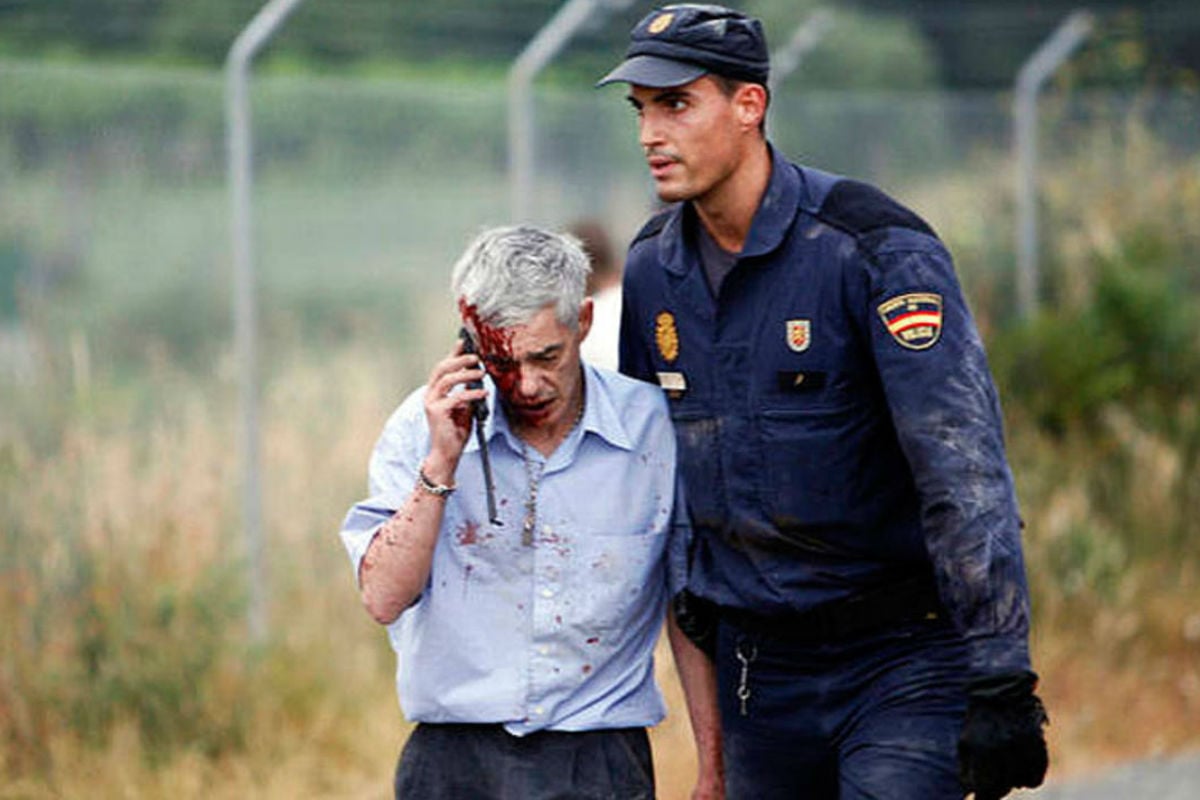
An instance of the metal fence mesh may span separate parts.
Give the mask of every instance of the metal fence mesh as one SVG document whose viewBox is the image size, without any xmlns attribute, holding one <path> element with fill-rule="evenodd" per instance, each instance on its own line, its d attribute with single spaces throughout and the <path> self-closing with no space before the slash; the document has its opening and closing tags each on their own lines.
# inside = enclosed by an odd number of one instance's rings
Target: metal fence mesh
<svg viewBox="0 0 1200 800">
<path fill-rule="evenodd" d="M 212 354 L 229 336 L 230 249 L 221 76 L 215 73 L 106 67 L 69 68 L 5 61 L 0 68 L 0 306 L 10 352 L 15 331 L 31 327 L 51 337 L 77 330 L 114 361 L 156 346 L 184 359 Z M 445 82 L 261 76 L 253 81 L 255 240 L 266 338 L 279 344 L 358 335 L 419 337 L 423 326 L 451 305 L 445 291 L 449 267 L 468 237 L 481 226 L 509 221 L 504 81 Z M 791 158 L 880 184 L 925 215 L 958 252 L 960 269 L 969 287 L 980 273 L 1003 285 L 1012 266 L 1011 101 L 1010 93 L 812 93 L 784 86 L 773 100 L 769 135 Z M 558 226 L 586 216 L 605 223 L 620 247 L 655 205 L 636 142 L 635 120 L 619 88 L 555 87 L 536 92 L 534 220 Z M 1043 101 L 1041 169 L 1048 173 L 1098 136 L 1125 137 L 1132 119 L 1176 151 L 1200 151 L 1195 94 L 1048 93 Z M 986 246 L 978 245 L 972 225 L 985 227 Z M 1012 312 L 1001 292 L 993 313 Z M 1043 234 L 1052 243 L 1057 233 L 1051 224 Z"/>
</svg>

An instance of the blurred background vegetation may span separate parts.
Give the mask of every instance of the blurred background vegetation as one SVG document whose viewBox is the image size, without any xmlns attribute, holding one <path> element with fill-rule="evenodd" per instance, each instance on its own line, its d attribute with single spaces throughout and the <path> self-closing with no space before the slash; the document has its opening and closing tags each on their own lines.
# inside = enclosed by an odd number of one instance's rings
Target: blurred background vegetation
<svg viewBox="0 0 1200 800">
<path fill-rule="evenodd" d="M 505 79 L 507 65 L 560 4 L 550 1 L 307 0 L 263 55 L 254 82 L 255 216 L 264 357 L 263 420 L 270 626 L 266 643 L 250 642 L 238 489 L 237 418 L 221 63 L 233 38 L 258 8 L 257 0 L 0 0 L 0 797 L 385 797 L 405 729 L 394 701 L 392 656 L 383 634 L 360 609 L 336 531 L 345 509 L 365 491 L 365 459 L 386 416 L 452 341 L 449 265 L 476 229 L 508 220 Z M 1040 184 L 1042 309 L 1028 319 L 1015 313 L 1011 84 L 1021 64 L 1073 6 L 1067 2 L 866 1 L 831 4 L 836 25 L 774 96 L 770 135 L 792 158 L 882 184 L 929 219 L 950 245 L 991 353 L 1008 420 L 1008 440 L 1021 498 L 1035 611 L 1034 654 L 1051 714 L 1055 777 L 1071 776 L 1123 758 L 1200 746 L 1200 336 L 1200 88 L 1200 8 L 1189 2 L 1093 3 L 1098 28 L 1042 96 Z M 593 91 L 590 83 L 622 53 L 628 29 L 651 5 L 639 1 L 585 29 L 537 83 L 537 180 L 532 217 L 553 226 L 595 217 L 626 242 L 654 205 L 621 91 Z M 663 797 L 686 796 L 691 745 L 669 669 L 662 671 L 673 714 L 654 734 Z M 733 4 L 762 16 L 777 46 L 818 4 L 763 0 Z"/>
</svg>

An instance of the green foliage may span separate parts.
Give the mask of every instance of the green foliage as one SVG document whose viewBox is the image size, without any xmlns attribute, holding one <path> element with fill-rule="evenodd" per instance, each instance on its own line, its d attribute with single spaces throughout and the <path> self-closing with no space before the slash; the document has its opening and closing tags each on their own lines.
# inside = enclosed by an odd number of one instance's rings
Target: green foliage
<svg viewBox="0 0 1200 800">
<path fill-rule="evenodd" d="M 1047 315 L 1027 325 L 1002 334 L 991 346 L 992 360 L 1007 401 L 1018 404 L 1047 432 L 1061 434 L 1069 424 L 1081 421 L 1094 423 L 1102 409 L 1133 386 L 1132 366 L 1122 360 L 1123 345 L 1119 332 L 1108 328 L 1104 320 L 1092 313 L 1064 317 Z"/>
<path fill-rule="evenodd" d="M 1175 413 L 1178 405 L 1200 381 L 1200 347 L 1194 334 L 1200 318 L 1200 307 L 1178 277 L 1157 272 L 1143 260 L 1105 264 L 1099 272 L 1092 303 L 1080 309 L 1046 311 L 1029 325 L 1018 325 L 993 342 L 993 357 L 1007 395 L 1035 419 L 1046 431 L 1060 434 L 1072 423 L 1095 428 L 1107 406 L 1118 403 L 1150 414 L 1160 426 Z"/>
<path fill-rule="evenodd" d="M 1200 286 L 1193 266 L 1200 257 L 1200 241 L 1187 222 L 1200 214 L 1200 176 L 1195 155 L 1179 155 L 1148 131 L 1139 118 L 1075 135 L 1072 151 L 1054 157 L 1054 171 L 1043 172 L 1045 229 L 1055 233 L 1044 259 L 1048 288 L 1041 313 L 1029 321 L 1011 320 L 991 336 L 989 348 L 1018 454 L 1017 476 L 1027 482 L 1025 506 L 1034 508 L 1029 558 L 1043 573 L 1040 591 L 1054 606 L 1069 596 L 1075 613 L 1127 603 L 1148 570 L 1179 580 L 1195 563 L 1200 522 L 1195 515 L 1200 484 L 1200 416 L 1194 390 L 1200 383 Z"/>
</svg>

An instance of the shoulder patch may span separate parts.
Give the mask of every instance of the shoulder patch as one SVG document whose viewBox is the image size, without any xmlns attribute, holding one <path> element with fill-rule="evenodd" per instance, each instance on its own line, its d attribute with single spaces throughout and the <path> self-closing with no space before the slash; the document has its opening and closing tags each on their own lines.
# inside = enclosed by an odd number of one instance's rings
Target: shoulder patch
<svg viewBox="0 0 1200 800">
<path fill-rule="evenodd" d="M 912 350 L 924 350 L 933 346 L 939 339 L 943 323 L 943 302 L 940 294 L 928 292 L 919 292 L 900 295 L 886 300 L 877 307 L 877 312 L 884 326 L 895 341 L 903 347 Z"/>
<path fill-rule="evenodd" d="M 906 228 L 936 237 L 932 230 L 920 217 L 876 187 L 858 181 L 843 179 L 835 184 L 825 198 L 818 213 L 835 225 L 855 234 L 865 234 L 875 230 L 890 227 Z"/>
<path fill-rule="evenodd" d="M 635 236 L 631 243 L 631 247 L 641 241 L 656 236 L 662 229 L 665 225 L 673 209 L 669 208 L 654 215 L 639 231 Z"/>
</svg>

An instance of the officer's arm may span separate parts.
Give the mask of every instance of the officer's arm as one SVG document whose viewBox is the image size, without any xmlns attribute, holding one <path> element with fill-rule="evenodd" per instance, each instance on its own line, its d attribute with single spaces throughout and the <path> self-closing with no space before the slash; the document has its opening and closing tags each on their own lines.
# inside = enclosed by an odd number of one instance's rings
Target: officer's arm
<svg viewBox="0 0 1200 800">
<path fill-rule="evenodd" d="M 949 254 L 934 238 L 905 230 L 873 255 L 869 272 L 870 295 L 862 322 L 869 335 L 883 389 L 899 441 L 909 463 L 921 501 L 923 528 L 944 605 L 967 642 L 971 670 L 977 676 L 1029 670 L 1028 642 L 1029 608 L 1014 487 L 1005 454 L 1000 408 L 980 338 L 957 282 Z"/>
<path fill-rule="evenodd" d="M 719 712 L 713 654 L 700 648 L 700 644 L 715 648 L 715 618 L 700 618 L 694 608 L 682 622 L 691 629 L 686 633 L 678 614 L 681 597 L 691 597 L 686 590 L 690 570 L 692 530 L 687 509 L 686 488 L 676 472 L 667 555 L 666 575 L 668 602 L 667 630 L 676 668 L 685 697 L 697 752 L 698 774 L 692 800 L 717 800 L 724 797 L 724 779 Z M 651 444 L 652 449 L 666 457 L 673 466 L 676 461 L 676 443 L 673 429 L 667 418 L 666 400 L 660 393 L 658 397 L 663 421 L 662 440 Z M 701 599 L 692 597 L 693 604 Z"/>
<path fill-rule="evenodd" d="M 930 236 L 905 230 L 887 239 L 871 261 L 873 319 L 866 320 L 884 392 L 920 498 L 926 546 L 932 560 L 943 603 L 966 640 L 969 667 L 966 717 L 959 741 L 959 775 L 964 791 L 989 800 L 1005 796 L 1012 788 L 1041 785 L 1049 762 L 1043 730 L 1048 718 L 1036 693 L 1037 675 L 1031 671 L 1028 648 L 1029 602 L 1020 539 L 1020 523 L 1011 476 L 1004 451 L 1001 414 L 984 349 L 957 282 L 948 252 Z"/>
<path fill-rule="evenodd" d="M 696 747 L 698 762 L 698 777 L 692 800 L 724 797 L 724 775 L 721 746 L 720 718 L 717 699 L 715 667 L 712 661 L 682 631 L 676 622 L 674 608 L 668 614 L 668 635 L 676 667 L 684 693 Z"/>
</svg>

